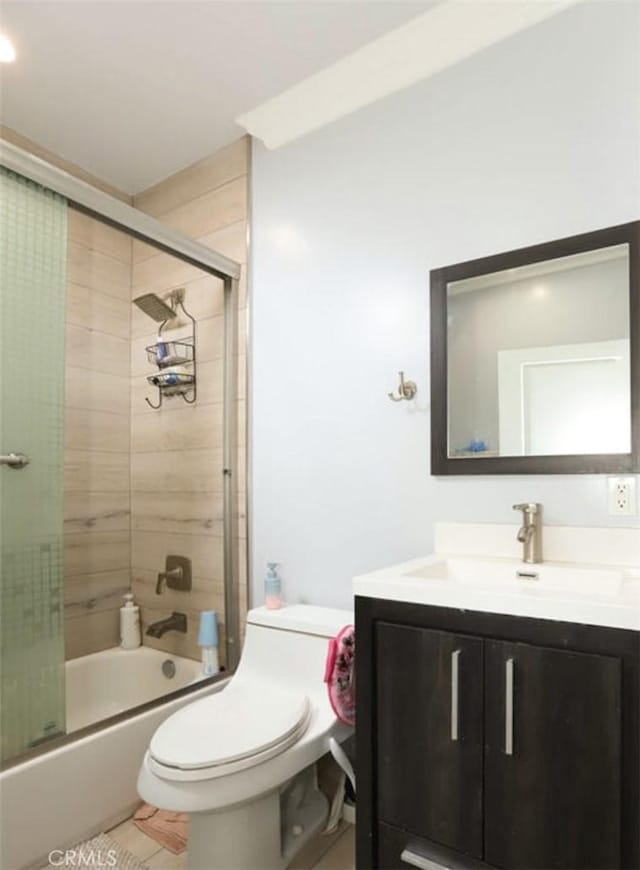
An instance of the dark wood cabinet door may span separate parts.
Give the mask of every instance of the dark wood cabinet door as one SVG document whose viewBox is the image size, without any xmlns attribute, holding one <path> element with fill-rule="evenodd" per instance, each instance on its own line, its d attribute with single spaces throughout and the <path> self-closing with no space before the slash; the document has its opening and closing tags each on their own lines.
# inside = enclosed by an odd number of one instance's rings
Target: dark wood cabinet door
<svg viewBox="0 0 640 870">
<path fill-rule="evenodd" d="M 621 757 L 621 662 L 617 658 L 505 642 L 485 641 L 485 862 L 502 868 L 536 870 L 620 867 Z"/>
<path fill-rule="evenodd" d="M 452 633 L 380 622 L 376 625 L 375 680 L 376 708 L 377 817 L 381 820 L 472 856 L 482 857 L 483 696 L 483 642 L 479 639 Z"/>
</svg>

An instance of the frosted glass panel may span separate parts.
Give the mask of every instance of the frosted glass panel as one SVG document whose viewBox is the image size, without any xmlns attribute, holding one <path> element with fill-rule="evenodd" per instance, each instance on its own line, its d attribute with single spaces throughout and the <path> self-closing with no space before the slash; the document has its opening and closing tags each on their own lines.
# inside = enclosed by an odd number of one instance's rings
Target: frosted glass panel
<svg viewBox="0 0 640 870">
<path fill-rule="evenodd" d="M 64 317 L 66 270 L 66 203 L 63 198 L 17 175 L 0 168 L 0 453 L 20 452 L 30 457 L 30 464 L 20 471 L 0 465 L 0 577 L 1 637 L 0 728 L 2 760 L 13 756 L 65 730 L 62 539 L 63 397 L 64 382 Z"/>
</svg>

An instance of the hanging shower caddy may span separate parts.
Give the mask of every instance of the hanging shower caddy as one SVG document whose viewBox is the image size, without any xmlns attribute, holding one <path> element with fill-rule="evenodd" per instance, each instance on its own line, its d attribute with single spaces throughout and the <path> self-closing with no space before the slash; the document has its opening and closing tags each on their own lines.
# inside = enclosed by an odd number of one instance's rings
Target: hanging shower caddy
<svg viewBox="0 0 640 870">
<path fill-rule="evenodd" d="M 171 293 L 168 305 L 154 294 L 147 294 L 134 300 L 138 307 L 156 320 L 162 320 L 158 330 L 158 337 L 155 344 L 146 347 L 148 361 L 158 367 L 158 372 L 147 377 L 148 383 L 158 389 L 158 402 L 154 403 L 148 398 L 144 399 L 151 408 L 158 409 L 162 406 L 164 398 L 181 396 L 186 403 L 192 404 L 196 401 L 197 387 L 196 321 L 184 307 L 184 288 Z M 164 340 L 163 331 L 169 321 L 176 318 L 179 310 L 188 318 L 192 326 L 191 334 L 174 340 Z M 190 371 L 173 371 L 176 366 L 189 367 Z"/>
</svg>

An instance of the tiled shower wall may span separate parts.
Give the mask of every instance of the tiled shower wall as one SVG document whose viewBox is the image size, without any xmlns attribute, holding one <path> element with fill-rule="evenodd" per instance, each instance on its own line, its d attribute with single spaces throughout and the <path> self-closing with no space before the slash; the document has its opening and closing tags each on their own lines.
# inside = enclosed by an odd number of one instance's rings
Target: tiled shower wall
<svg viewBox="0 0 640 870">
<path fill-rule="evenodd" d="M 160 410 L 153 410 L 144 402 L 145 395 L 157 401 L 145 378 L 154 370 L 146 359 L 145 346 L 154 343 L 158 324 L 132 306 L 131 336 L 131 470 L 132 586 L 141 608 L 143 627 L 175 610 L 187 613 L 188 634 L 167 633 L 162 639 L 145 638 L 145 643 L 178 654 L 199 658 L 196 642 L 199 610 L 215 608 L 224 621 L 222 457 L 224 320 L 222 281 L 142 243 L 133 242 L 131 298 L 150 292 L 163 297 L 176 287 L 185 288 L 185 307 L 197 319 L 198 403 L 188 406 L 179 396 L 165 403 Z M 168 225 L 245 265 L 247 258 L 247 209 L 248 139 L 244 138 L 135 197 L 134 205 Z M 238 436 L 238 547 L 242 614 L 246 608 L 244 418 L 246 279 L 243 274 L 239 293 L 237 365 L 238 373 L 238 400 L 235 406 Z M 160 596 L 155 593 L 156 577 L 170 553 L 192 559 L 193 591 L 189 593 L 164 589 Z M 178 327 L 175 336 L 183 335 L 185 330 Z M 169 328 L 163 334 L 170 339 Z"/>
<path fill-rule="evenodd" d="M 65 434 L 65 631 L 67 659 L 118 645 L 121 596 L 131 585 L 141 607 L 143 627 L 178 610 L 188 614 L 188 635 L 171 632 L 158 641 L 144 636 L 144 642 L 173 653 L 199 657 L 196 639 L 199 610 L 216 609 L 224 616 L 222 528 L 223 295 L 222 282 L 193 267 L 70 209 L 69 220 Z M 243 139 L 135 197 L 134 206 L 245 265 L 247 258 L 248 139 Z M 164 296 L 177 287 L 185 287 L 185 305 L 198 321 L 198 401 L 193 407 L 176 397 L 154 412 L 143 398 L 157 399 L 145 378 L 154 370 L 146 360 L 145 346 L 154 342 L 158 326 L 130 302 L 145 291 Z M 245 434 L 244 420 L 246 277 L 242 275 L 238 317 L 238 401 L 236 405 L 238 440 L 238 555 L 241 617 L 246 609 Z M 159 597 L 155 592 L 156 579 L 167 554 L 187 555 L 193 561 L 193 592 L 186 594 L 165 589 Z"/>
<path fill-rule="evenodd" d="M 68 214 L 66 329 L 64 491 L 65 640 L 66 658 L 72 658 L 116 645 L 119 641 L 119 610 L 123 593 L 130 587 L 130 496 L 129 461 L 130 400 L 129 381 L 130 347 L 130 296 L 132 245 L 130 237 L 70 208 Z"/>
</svg>

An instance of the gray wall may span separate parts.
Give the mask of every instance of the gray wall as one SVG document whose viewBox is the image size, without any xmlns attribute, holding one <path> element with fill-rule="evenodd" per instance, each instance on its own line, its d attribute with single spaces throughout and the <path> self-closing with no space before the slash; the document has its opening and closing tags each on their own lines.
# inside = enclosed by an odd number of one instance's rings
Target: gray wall
<svg viewBox="0 0 640 870">
<path fill-rule="evenodd" d="M 261 601 L 265 560 L 280 560 L 288 599 L 349 606 L 352 575 L 431 551 L 435 520 L 514 522 L 512 503 L 528 499 L 544 502 L 547 523 L 598 526 L 640 524 L 607 516 L 606 478 L 595 476 L 432 478 L 429 467 L 429 421 L 428 272 L 432 268 L 635 219 L 639 211 L 640 80 L 639 7 L 635 2 L 585 2 L 416 86 L 272 153 L 256 144 L 253 163 L 252 534 L 254 601 Z M 400 367 L 419 383 L 417 403 L 392 404 L 385 395 L 396 387 Z"/>
<path fill-rule="evenodd" d="M 475 437 L 482 438 L 491 450 L 499 447 L 498 378 L 497 354 L 501 350 L 604 341 L 629 338 L 629 303 L 628 258 L 621 258 L 492 287 L 461 293 L 448 297 L 448 355 L 450 406 L 450 448 L 463 448 Z"/>
</svg>

